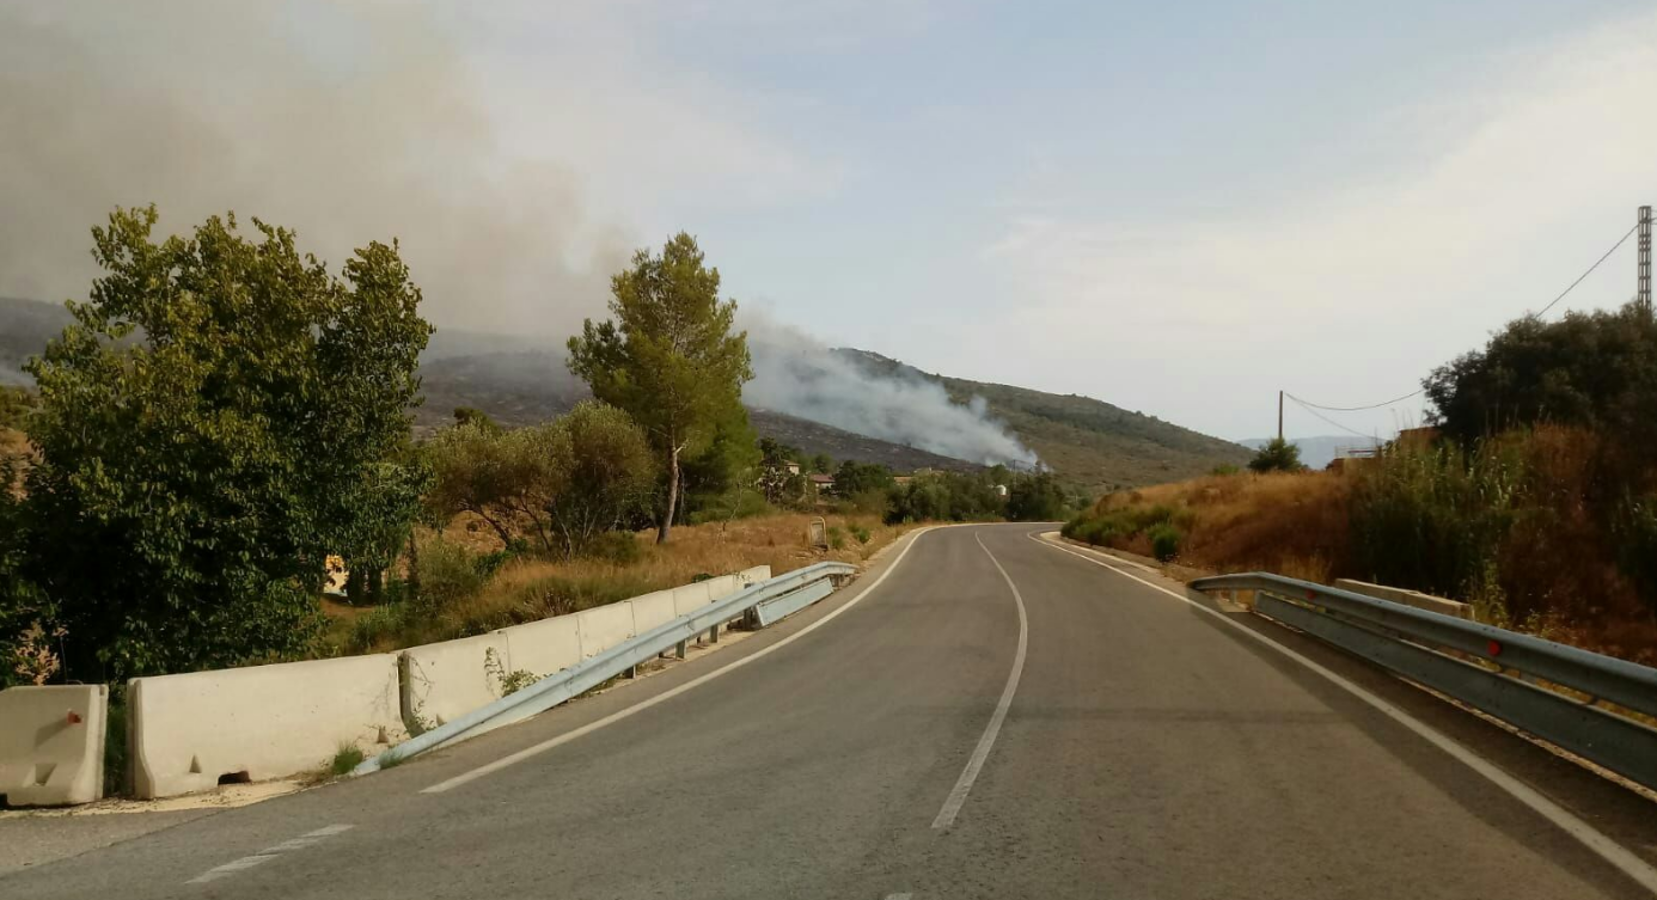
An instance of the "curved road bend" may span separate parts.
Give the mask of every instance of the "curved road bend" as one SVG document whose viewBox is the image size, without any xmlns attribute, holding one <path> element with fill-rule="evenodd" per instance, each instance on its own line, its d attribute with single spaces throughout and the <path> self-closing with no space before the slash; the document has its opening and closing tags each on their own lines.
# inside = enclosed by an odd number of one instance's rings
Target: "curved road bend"
<svg viewBox="0 0 1657 900">
<path fill-rule="evenodd" d="M 89 853 L 0 877 L 0 897 L 500 898 L 965 897 L 1213 898 L 1643 897 L 1646 890 L 1560 827 L 1402 725 L 1215 617 L 1091 561 L 1032 540 L 1033 525 L 938 528 L 887 558 L 851 590 L 725 650 L 381 774 L 213 815 Z M 1475 720 L 1273 625 L 1248 624 L 1445 720 Z M 1607 787 L 1608 822 L 1637 820 L 1647 801 Z M 748 657 L 752 662 L 641 708 L 640 704 Z M 1479 723 L 1509 753 L 1547 755 Z M 1559 773 L 1552 763 L 1525 757 L 1538 773 Z"/>
</svg>

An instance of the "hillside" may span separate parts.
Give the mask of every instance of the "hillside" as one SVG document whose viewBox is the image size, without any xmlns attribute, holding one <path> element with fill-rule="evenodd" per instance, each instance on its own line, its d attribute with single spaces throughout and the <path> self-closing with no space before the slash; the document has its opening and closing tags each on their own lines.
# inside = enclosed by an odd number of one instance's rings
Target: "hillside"
<svg viewBox="0 0 1657 900">
<path fill-rule="evenodd" d="M 1247 448 L 1094 399 L 926 373 L 879 354 L 856 350 L 838 351 L 874 377 L 917 377 L 937 382 L 959 403 L 978 395 L 986 401 L 990 417 L 1001 422 L 1066 480 L 1093 490 L 1167 482 L 1205 474 L 1219 464 L 1247 462 Z M 559 349 L 533 349 L 538 342 L 525 337 L 493 336 L 446 328 L 435 335 L 421 366 L 426 401 L 415 413 L 417 431 L 426 433 L 450 421 L 455 407 L 476 406 L 508 425 L 524 425 L 562 413 L 588 394 L 585 387 L 565 370 Z M 812 453 L 825 453 L 835 458 L 884 463 L 901 472 L 919 468 L 970 469 L 974 464 L 767 409 L 750 409 L 757 432 Z M 28 382 L 20 367 L 69 321 L 68 312 L 58 305 L 0 298 L 0 384 Z"/>
<path fill-rule="evenodd" d="M 71 320 L 68 311 L 60 305 L 13 298 L 0 297 L 0 385 L 30 384 L 32 380 L 20 369 L 29 358 L 42 352 L 48 340 L 57 336 Z"/>
<path fill-rule="evenodd" d="M 427 433 L 451 422 L 453 409 L 462 406 L 477 407 L 508 427 L 532 424 L 563 413 L 590 395 L 585 385 L 567 371 L 562 356 L 548 352 L 512 352 L 452 356 L 423 362 L 421 372 L 426 402 L 416 412 L 416 432 Z M 921 468 L 964 471 L 979 468 L 972 463 L 857 434 L 776 411 L 750 408 L 750 421 L 758 433 L 812 454 L 825 453 L 836 460 L 850 459 L 884 464 L 902 473 Z"/>
<path fill-rule="evenodd" d="M 1205 474 L 1219 464 L 1243 464 L 1252 456 L 1247 448 L 1086 396 L 1054 394 L 1020 387 L 948 377 L 925 372 L 876 353 L 849 349 L 840 351 L 874 373 L 927 378 L 941 383 L 955 401 L 964 402 L 976 395 L 986 400 L 990 416 L 1001 420 L 1050 466 L 1067 479 L 1096 490 L 1169 482 Z"/>
</svg>

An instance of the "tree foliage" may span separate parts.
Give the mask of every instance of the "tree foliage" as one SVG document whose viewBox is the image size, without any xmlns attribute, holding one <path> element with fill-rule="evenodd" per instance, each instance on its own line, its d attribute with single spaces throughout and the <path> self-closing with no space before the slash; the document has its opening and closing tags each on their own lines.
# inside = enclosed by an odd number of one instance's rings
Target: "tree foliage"
<svg viewBox="0 0 1657 900">
<path fill-rule="evenodd" d="M 744 414 L 740 406 L 740 386 L 752 376 L 745 332 L 734 331 L 735 302 L 719 300 L 719 272 L 705 265 L 703 254 L 691 236 L 682 232 L 669 240 L 658 257 L 643 249 L 635 254 L 632 266 L 612 278 L 611 319 L 600 323 L 586 320 L 582 335 L 569 339 L 569 369 L 588 382 L 596 398 L 625 410 L 641 425 L 662 463 L 667 482 L 664 501 L 658 513 L 658 542 L 668 539 L 679 499 L 682 458 L 696 454 L 714 438 L 719 423 Z"/>
<path fill-rule="evenodd" d="M 574 462 L 568 429 L 555 422 L 505 432 L 491 422 L 471 419 L 439 432 L 428 444 L 427 451 L 435 476 L 432 489 L 426 496 L 427 507 L 440 523 L 459 512 L 472 512 L 493 528 L 504 543 L 513 545 L 524 531 L 545 551 L 554 548 L 547 506 L 570 486 Z"/>
<path fill-rule="evenodd" d="M 257 239 L 242 237 L 232 216 L 210 218 L 188 235 L 153 241 L 154 207 L 114 212 L 94 233 L 94 255 L 106 273 L 94 282 L 89 302 L 68 304 L 75 321 L 29 367 L 38 384 L 41 408 L 30 419 L 30 434 L 42 457 L 27 478 L 28 575 L 53 603 L 67 634 L 68 664 L 73 677 L 92 679 L 220 666 L 296 653 L 307 647 L 319 622 L 314 598 L 328 553 L 363 547 L 410 512 L 406 504 L 364 504 L 393 475 L 387 470 L 409 434 L 408 408 L 417 398 L 416 360 L 432 329 L 416 312 L 421 297 L 395 247 L 374 242 L 357 251 L 337 278 L 318 260 L 295 250 L 295 233 L 254 220 Z"/>
<path fill-rule="evenodd" d="M 1631 304 L 1615 311 L 1574 312 L 1553 323 L 1529 317 L 1514 321 L 1491 338 L 1484 350 L 1470 352 L 1435 370 L 1423 383 L 1433 407 L 1430 421 L 1450 437 L 1465 443 L 1517 426 L 1548 423 L 1602 429 L 1624 441 L 1647 448 L 1657 439 L 1657 322 Z"/>
<path fill-rule="evenodd" d="M 1273 439 L 1258 450 L 1248 464 L 1250 470 L 1258 473 L 1279 472 L 1299 472 L 1307 468 L 1300 462 L 1300 448 L 1281 437 Z"/>
<path fill-rule="evenodd" d="M 1062 487 L 1051 472 L 1043 471 L 1034 474 L 1014 477 L 1009 488 L 1006 511 L 1007 519 L 1015 521 L 1058 521 L 1068 516 L 1068 502 Z"/>
<path fill-rule="evenodd" d="M 549 509 L 553 530 L 567 555 L 572 556 L 587 552 L 601 534 L 623 528 L 634 513 L 647 505 L 656 476 L 656 467 L 645 434 L 627 414 L 613 406 L 591 401 L 581 403 L 559 423 L 568 436 L 573 464 L 567 489 L 553 499 Z"/>
</svg>

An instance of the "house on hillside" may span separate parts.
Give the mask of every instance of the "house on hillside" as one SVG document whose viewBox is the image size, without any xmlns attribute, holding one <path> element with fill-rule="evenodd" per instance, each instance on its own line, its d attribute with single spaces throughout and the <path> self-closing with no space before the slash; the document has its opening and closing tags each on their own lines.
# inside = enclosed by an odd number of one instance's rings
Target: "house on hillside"
<svg viewBox="0 0 1657 900">
<path fill-rule="evenodd" d="M 809 481 L 818 496 L 821 496 L 833 493 L 834 485 L 835 481 L 832 475 L 820 473 L 814 473 L 808 476 Z"/>
</svg>

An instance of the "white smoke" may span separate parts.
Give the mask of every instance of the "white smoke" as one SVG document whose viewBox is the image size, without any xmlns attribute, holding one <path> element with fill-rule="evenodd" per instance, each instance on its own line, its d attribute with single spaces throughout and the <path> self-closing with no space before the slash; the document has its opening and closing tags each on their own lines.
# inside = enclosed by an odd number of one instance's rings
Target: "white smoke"
<svg viewBox="0 0 1657 900">
<path fill-rule="evenodd" d="M 965 405 L 952 402 L 941 384 L 907 372 L 875 373 L 800 331 L 744 309 L 741 324 L 747 328 L 755 378 L 743 388 L 744 401 L 751 406 L 785 413 L 860 434 L 971 462 L 1029 467 L 1038 463 L 1036 455 L 988 415 L 984 399 L 975 396 Z"/>
<path fill-rule="evenodd" d="M 355 246 L 396 237 L 425 295 L 428 319 L 486 330 L 517 331 L 530 320 L 568 333 L 603 300 L 609 275 L 624 264 L 634 242 L 583 215 L 578 177 L 556 162 L 511 153 L 498 137 L 483 88 L 434 11 L 424 5 L 369 1 L 297 5 L 190 0 L 158 3 L 0 1 L 0 294 L 50 301 L 84 297 L 94 275 L 89 227 L 103 223 L 112 207 L 158 204 L 161 234 L 183 232 L 209 215 L 234 210 L 252 235 L 250 216 L 299 231 L 299 245 L 338 267 Z"/>
</svg>

